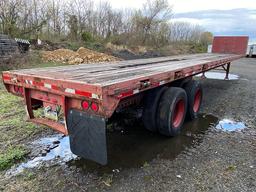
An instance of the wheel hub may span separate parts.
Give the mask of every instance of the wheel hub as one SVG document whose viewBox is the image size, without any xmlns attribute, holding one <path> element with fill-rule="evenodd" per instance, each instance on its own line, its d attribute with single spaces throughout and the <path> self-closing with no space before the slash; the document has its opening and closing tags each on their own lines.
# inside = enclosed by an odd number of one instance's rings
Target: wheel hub
<svg viewBox="0 0 256 192">
<path fill-rule="evenodd" d="M 184 115 L 185 111 L 185 103 L 183 99 L 180 99 L 176 104 L 174 111 L 172 123 L 173 127 L 175 128 L 179 127 L 182 122 L 183 118 L 185 114 Z"/>
</svg>

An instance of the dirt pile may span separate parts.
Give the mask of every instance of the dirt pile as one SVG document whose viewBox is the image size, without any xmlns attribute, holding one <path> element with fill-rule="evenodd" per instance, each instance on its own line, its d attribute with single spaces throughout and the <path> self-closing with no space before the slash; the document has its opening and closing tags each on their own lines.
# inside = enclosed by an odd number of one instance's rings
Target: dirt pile
<svg viewBox="0 0 256 192">
<path fill-rule="evenodd" d="M 42 56 L 43 60 L 48 61 L 60 62 L 64 63 L 73 64 L 90 63 L 107 62 L 112 61 L 116 61 L 121 60 L 113 56 L 87 49 L 83 47 L 80 47 L 76 52 L 68 49 L 59 49 L 52 51 L 44 51 L 42 52 Z"/>
<path fill-rule="evenodd" d="M 106 45 L 106 49 L 110 52 L 111 52 L 113 56 L 127 60 L 139 59 L 148 58 L 158 57 L 165 56 L 159 51 L 155 50 L 151 48 L 152 49 L 142 46 L 138 46 L 130 47 L 123 45 L 116 45 L 111 43 L 107 43 Z"/>
</svg>

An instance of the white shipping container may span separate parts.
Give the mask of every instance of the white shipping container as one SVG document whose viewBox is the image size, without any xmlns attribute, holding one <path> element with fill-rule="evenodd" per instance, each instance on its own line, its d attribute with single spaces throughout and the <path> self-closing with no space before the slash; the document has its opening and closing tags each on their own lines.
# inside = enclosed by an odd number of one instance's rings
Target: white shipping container
<svg viewBox="0 0 256 192">
<path fill-rule="evenodd" d="M 208 45 L 207 53 L 212 53 L 212 45 Z"/>
<path fill-rule="evenodd" d="M 246 55 L 247 53 L 247 56 L 252 56 L 256 55 L 256 44 L 252 44 L 254 45 L 248 45 L 247 51 Z"/>
</svg>

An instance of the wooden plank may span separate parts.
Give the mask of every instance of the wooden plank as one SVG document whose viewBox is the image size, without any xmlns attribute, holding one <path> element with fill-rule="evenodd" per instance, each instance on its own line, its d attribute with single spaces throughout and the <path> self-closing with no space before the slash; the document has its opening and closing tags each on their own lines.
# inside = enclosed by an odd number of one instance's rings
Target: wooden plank
<svg viewBox="0 0 256 192">
<path fill-rule="evenodd" d="M 138 66 L 131 68 L 127 69 L 125 68 L 114 71 L 107 71 L 109 72 L 90 74 L 83 78 L 83 75 L 79 75 L 74 79 L 84 81 L 88 81 L 92 82 L 94 78 L 97 81 L 94 81 L 98 83 L 102 82 L 100 80 L 104 81 L 106 80 L 113 79 L 117 79 L 121 77 L 126 75 L 128 79 L 130 75 L 131 76 L 136 75 L 143 73 L 154 71 L 157 71 L 163 67 L 172 68 L 172 69 L 178 67 L 185 67 L 188 63 L 190 66 L 191 62 L 193 64 L 203 61 L 204 62 L 208 62 L 216 60 L 216 58 L 209 58 L 206 60 L 205 58 L 204 60 L 200 59 L 189 60 L 185 60 L 181 62 L 173 62 L 160 63 L 157 65 L 153 65 Z"/>
<path fill-rule="evenodd" d="M 124 78 L 121 78 L 121 77 L 109 80 L 105 79 L 101 79 L 95 82 L 95 83 L 99 83 L 103 85 L 103 86 L 112 85 L 116 83 L 118 83 L 131 80 L 133 79 L 137 79 L 150 76 L 159 74 L 168 71 L 169 67 L 170 66 L 162 66 L 164 67 L 160 68 L 157 70 L 148 71 L 148 72 L 141 74 L 137 74 L 133 76 L 124 76 Z M 183 66 L 174 66 L 172 67 L 172 71 L 177 71 L 185 68 L 192 67 L 196 65 L 201 65 L 206 63 L 208 62 L 202 61 L 201 62 L 193 63 L 189 63 Z"/>
<path fill-rule="evenodd" d="M 212 54 L 195 54 L 191 55 L 184 55 L 167 57 L 163 57 L 146 59 L 142 59 L 123 61 L 111 63 L 106 63 L 86 64 L 74 65 L 68 66 L 41 68 L 28 69 L 20 70 L 15 71 L 15 72 L 26 73 L 26 74 L 31 73 L 38 74 L 36 73 L 47 71 L 47 72 L 66 73 L 83 71 L 85 73 L 89 73 L 97 69 L 106 70 L 105 67 L 108 69 L 111 68 L 115 68 L 119 66 L 125 67 L 125 66 L 134 64 L 138 65 L 146 63 L 159 62 L 161 62 L 171 60 L 179 60 L 177 59 L 183 60 L 187 60 L 195 58 L 202 57 L 212 56 Z"/>
<path fill-rule="evenodd" d="M 96 68 L 94 65 L 82 65 L 78 67 L 77 66 L 59 67 L 52 68 L 40 69 L 24 70 L 23 73 L 33 75 L 40 74 L 40 75 L 44 74 L 47 75 L 56 76 L 58 77 L 59 75 L 64 78 L 67 76 L 69 78 L 78 76 L 79 78 L 81 74 L 87 76 L 87 75 L 92 73 L 94 74 L 98 74 L 106 71 L 111 73 L 116 70 L 122 70 L 118 67 L 126 68 L 124 67 L 131 64 L 130 63 L 138 65 L 138 62 L 140 62 L 139 65 L 145 63 L 145 61 L 147 62 L 152 61 L 148 59 L 146 60 L 140 60 L 126 61 L 126 63 L 122 62 L 115 63 L 113 67 L 111 63 L 106 67 L 104 67 L 104 70 L 98 70 L 103 68 L 100 63 Z M 191 60 L 193 57 L 200 58 L 199 56 L 205 56 L 205 54 L 200 54 L 202 55 L 192 55 L 187 59 L 181 61 L 183 62 L 186 60 Z M 169 59 L 164 58 L 157 61 L 159 61 L 160 62 L 164 60 L 168 61 Z M 91 68 L 96 70 L 88 70 L 88 68 Z M 180 56 L 175 58 L 185 58 Z M 216 57 L 215 55 L 213 56 L 211 54 L 211 57 Z M 154 58 L 152 62 L 156 62 Z M 206 58 L 209 58 L 208 54 Z M 61 69 L 65 68 L 64 69 L 64 70 Z"/>
<path fill-rule="evenodd" d="M 172 62 L 158 63 L 157 65 L 149 64 L 151 65 L 140 66 L 136 66 L 132 68 L 124 68 L 117 70 L 113 70 L 105 71 L 100 73 L 88 74 L 90 75 L 85 78 L 87 79 L 92 78 L 96 78 L 98 79 L 102 77 L 111 77 L 113 78 L 116 74 L 118 75 L 123 74 L 127 72 L 130 73 L 135 72 L 133 73 L 138 72 L 140 73 L 141 70 L 157 70 L 160 68 L 165 66 L 170 67 L 180 66 L 184 66 L 188 63 L 195 63 L 199 61 L 202 61 L 202 59 L 196 59 L 192 60 L 185 60 L 181 62 Z M 207 61 L 207 62 L 216 60 L 216 58 L 206 58 L 208 59 L 203 61 Z M 72 77 L 81 77 L 80 73 L 79 75 Z"/>
</svg>

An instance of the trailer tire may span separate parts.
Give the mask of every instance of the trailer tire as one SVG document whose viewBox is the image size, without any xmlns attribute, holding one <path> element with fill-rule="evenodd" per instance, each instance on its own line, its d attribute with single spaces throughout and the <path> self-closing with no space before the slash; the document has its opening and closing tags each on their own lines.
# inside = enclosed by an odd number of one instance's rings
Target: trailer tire
<svg viewBox="0 0 256 192">
<path fill-rule="evenodd" d="M 202 101 L 203 96 L 203 92 L 201 84 L 199 81 L 192 80 L 185 84 L 184 88 L 187 94 L 188 99 L 187 110 L 187 119 L 193 120 L 193 119 L 197 118 L 199 113 Z"/>
<path fill-rule="evenodd" d="M 152 132 L 156 132 L 157 130 L 156 117 L 157 109 L 160 97 L 167 88 L 168 87 L 163 87 L 161 88 L 149 91 L 146 95 L 145 98 L 143 111 L 142 116 L 142 120 L 145 128 L 150 131 Z"/>
<path fill-rule="evenodd" d="M 182 88 L 176 87 L 169 87 L 163 94 L 159 102 L 159 104 L 157 114 L 157 122 L 159 133 L 166 136 L 174 136 L 178 134 L 180 132 L 186 116 L 187 104 L 187 97 L 186 92 Z"/>
</svg>

